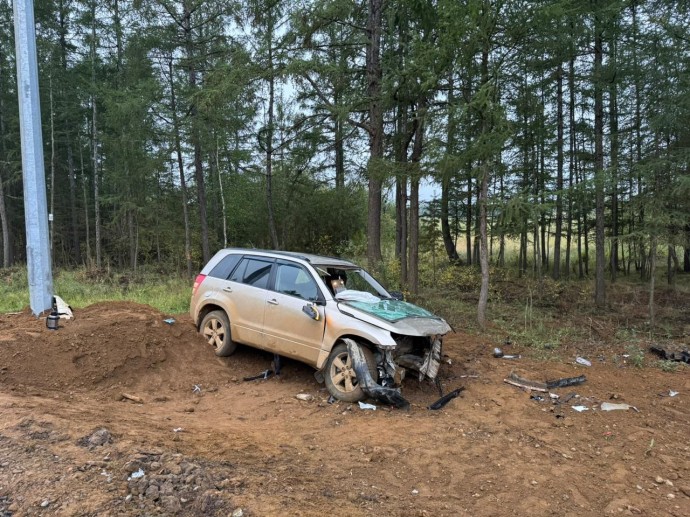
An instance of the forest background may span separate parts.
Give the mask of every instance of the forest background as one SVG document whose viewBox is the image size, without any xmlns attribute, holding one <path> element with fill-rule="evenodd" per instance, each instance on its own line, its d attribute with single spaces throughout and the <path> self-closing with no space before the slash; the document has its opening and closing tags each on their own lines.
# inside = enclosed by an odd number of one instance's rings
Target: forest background
<svg viewBox="0 0 690 517">
<path fill-rule="evenodd" d="M 388 284 L 417 295 L 419 288 L 461 284 L 474 274 L 479 295 L 479 324 L 484 326 L 490 278 L 520 277 L 536 279 L 541 293 L 544 281 L 593 278 L 593 307 L 605 307 L 607 288 L 621 275 L 649 280 L 653 294 L 655 272 L 663 257 L 669 284 L 680 271 L 690 272 L 690 35 L 690 4 L 683 1 L 314 0 L 219 0 L 44 0 L 35 3 L 41 106 L 53 263 L 60 269 L 152 271 L 191 277 L 220 246 L 241 246 L 297 250 L 362 259 Z M 0 266 L 5 269 L 26 261 L 19 129 L 11 1 L 0 0 Z M 438 186 L 420 195 L 424 183 Z"/>
</svg>

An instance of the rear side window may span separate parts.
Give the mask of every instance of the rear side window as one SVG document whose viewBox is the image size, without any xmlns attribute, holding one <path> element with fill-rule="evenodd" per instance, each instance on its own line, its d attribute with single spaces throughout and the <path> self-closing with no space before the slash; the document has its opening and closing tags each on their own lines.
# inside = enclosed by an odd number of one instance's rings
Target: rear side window
<svg viewBox="0 0 690 517">
<path fill-rule="evenodd" d="M 230 275 L 237 265 L 242 257 L 242 255 L 236 254 L 230 254 L 225 257 L 213 268 L 209 274 L 210 276 L 224 280 L 227 280 L 230 276 Z"/>
<path fill-rule="evenodd" d="M 230 280 L 261 288 L 266 288 L 268 284 L 272 263 L 268 261 L 251 258 L 244 258 L 239 264 L 232 274 Z"/>
</svg>

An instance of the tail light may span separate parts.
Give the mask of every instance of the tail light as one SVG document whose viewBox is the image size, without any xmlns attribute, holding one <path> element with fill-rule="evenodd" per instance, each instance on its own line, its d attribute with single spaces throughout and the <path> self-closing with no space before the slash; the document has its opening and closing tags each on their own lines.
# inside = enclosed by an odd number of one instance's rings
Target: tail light
<svg viewBox="0 0 690 517">
<path fill-rule="evenodd" d="M 195 295 L 199 287 L 206 277 L 206 275 L 200 274 L 196 276 L 196 278 L 193 285 L 193 295 Z"/>
</svg>

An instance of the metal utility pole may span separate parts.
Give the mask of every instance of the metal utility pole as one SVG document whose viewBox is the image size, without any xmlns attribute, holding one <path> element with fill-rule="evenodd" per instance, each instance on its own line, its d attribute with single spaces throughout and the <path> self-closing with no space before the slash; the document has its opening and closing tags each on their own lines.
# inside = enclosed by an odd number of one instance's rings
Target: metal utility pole
<svg viewBox="0 0 690 517">
<path fill-rule="evenodd" d="M 41 124 L 33 0 L 14 0 L 14 19 L 21 142 L 26 232 L 27 242 L 27 263 L 29 283 L 30 305 L 33 314 L 37 316 L 44 311 L 51 308 L 53 292 L 52 270 L 50 253 L 44 163 Z"/>
</svg>

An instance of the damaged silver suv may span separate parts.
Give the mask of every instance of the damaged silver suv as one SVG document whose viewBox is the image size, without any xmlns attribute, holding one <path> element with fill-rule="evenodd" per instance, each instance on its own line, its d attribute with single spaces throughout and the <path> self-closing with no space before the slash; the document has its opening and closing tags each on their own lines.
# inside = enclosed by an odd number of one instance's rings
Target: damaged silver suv
<svg viewBox="0 0 690 517">
<path fill-rule="evenodd" d="M 219 357 L 231 355 L 239 343 L 298 360 L 317 368 L 315 375 L 335 398 L 343 401 L 356 402 L 369 396 L 402 407 L 408 406 L 398 388 L 406 373 L 413 372 L 421 379 L 435 380 L 439 369 L 443 336 L 451 330 L 446 321 L 419 307 L 402 301 L 402 294 L 389 292 L 361 267 L 341 259 L 299 253 L 242 249 L 223 249 L 212 258 L 195 280 L 189 311 L 199 332 Z"/>
</svg>

